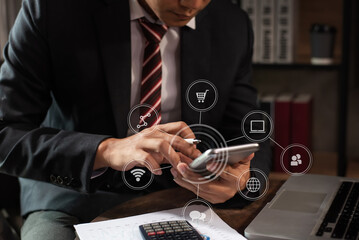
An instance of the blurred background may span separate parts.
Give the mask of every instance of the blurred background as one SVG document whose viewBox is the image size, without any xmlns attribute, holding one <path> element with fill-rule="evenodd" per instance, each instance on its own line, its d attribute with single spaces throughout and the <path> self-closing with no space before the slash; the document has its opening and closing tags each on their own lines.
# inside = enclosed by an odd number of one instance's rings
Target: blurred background
<svg viewBox="0 0 359 240">
<path fill-rule="evenodd" d="M 314 159 L 310 173 L 355 177 L 359 177 L 359 74 L 358 65 L 359 51 L 357 43 L 359 39 L 358 32 L 359 26 L 359 1 L 353 0 L 232 0 L 233 4 L 238 4 L 247 12 L 252 22 L 255 39 L 253 61 L 253 83 L 257 88 L 259 92 L 258 102 L 262 110 L 268 113 L 272 117 L 275 127 L 272 137 L 278 144 L 273 144 L 273 172 L 284 173 L 278 164 L 280 152 L 279 145 L 284 148 L 293 143 L 300 143 L 309 148 Z M 6 221 L 0 221 L 0 240 L 5 230 L 16 239 L 16 234 L 11 233 L 20 231 L 21 219 L 19 215 L 19 187 L 16 178 L 0 174 L 0 218 Z M 9 33 L 21 6 L 21 0 L 0 0 L 0 66 L 3 62 L 3 56 L 2 51 L 8 39 Z"/>
</svg>

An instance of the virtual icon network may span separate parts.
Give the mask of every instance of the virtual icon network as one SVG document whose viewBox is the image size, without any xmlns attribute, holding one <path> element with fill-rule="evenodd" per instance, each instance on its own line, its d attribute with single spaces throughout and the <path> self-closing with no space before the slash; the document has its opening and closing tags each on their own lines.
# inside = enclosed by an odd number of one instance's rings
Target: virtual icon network
<svg viewBox="0 0 359 240">
<path fill-rule="evenodd" d="M 280 158 L 280 163 L 283 170 L 289 174 L 298 176 L 307 173 L 310 169 L 312 165 L 313 161 L 313 157 L 310 151 L 306 146 L 299 144 L 291 144 L 282 151 Z"/>
<path fill-rule="evenodd" d="M 237 181 L 239 194 L 244 198 L 248 200 L 254 201 L 259 199 L 266 195 L 268 191 L 269 187 L 269 180 L 265 173 L 262 170 L 254 168 L 251 168 L 251 169 L 244 171 L 239 178 L 239 181 Z M 246 179 L 245 189 L 241 187 L 243 181 L 240 181 Z M 259 194 L 252 195 L 247 192 L 252 193 L 257 193 Z M 248 174 L 253 177 L 251 177 L 247 179 Z"/>
<path fill-rule="evenodd" d="M 251 192 L 254 193 L 254 192 L 258 192 L 260 190 L 261 186 L 260 180 L 258 178 L 252 177 L 248 179 L 246 183 L 246 187 L 250 193 Z"/>
<path fill-rule="evenodd" d="M 138 125 L 137 124 L 137 129 L 140 129 L 141 127 L 145 127 L 149 124 L 144 120 L 147 118 L 151 117 L 151 113 L 149 113 L 143 116 L 140 116 L 140 121 Z M 141 123 L 142 121 L 142 125 Z"/>
<path fill-rule="evenodd" d="M 242 132 L 247 139 L 251 142 L 263 142 L 270 138 L 272 134 L 274 126 L 273 121 L 270 116 L 265 112 L 257 110 L 249 112 L 244 118 L 243 118 L 241 126 L 242 130 Z"/>
<path fill-rule="evenodd" d="M 130 171 L 133 176 L 135 177 L 137 182 L 140 182 L 141 181 L 141 177 L 144 175 L 145 171 L 142 169 L 134 169 Z"/>
<path fill-rule="evenodd" d="M 196 199 L 190 200 L 182 209 L 182 217 L 186 220 L 192 222 L 194 225 L 206 223 L 206 224 L 211 222 L 213 217 L 214 212 L 211 206 L 207 201 L 203 199 L 198 198 Z"/>
<path fill-rule="evenodd" d="M 206 92 L 196 92 L 196 96 L 198 101 L 198 103 L 204 103 L 207 93 L 209 90 L 208 89 L 204 91 Z"/>
<path fill-rule="evenodd" d="M 160 116 L 157 110 L 151 106 L 147 104 L 140 104 L 131 108 L 130 112 L 128 113 L 127 120 L 128 126 L 131 131 L 136 134 L 138 133 L 149 134 L 156 129 L 156 126 L 160 119 Z M 151 126 L 148 131 L 141 131 L 143 130 L 147 127 L 148 127 Z"/>
<path fill-rule="evenodd" d="M 302 164 L 301 155 L 299 154 L 295 154 L 297 155 L 293 155 L 291 158 L 290 166 L 298 166 Z"/>
<path fill-rule="evenodd" d="M 200 79 L 195 81 L 189 85 L 186 91 L 186 100 L 189 106 L 194 110 L 200 113 L 206 112 L 210 110 L 216 105 L 218 98 L 218 93 L 217 89 L 213 83 L 207 80 L 203 79 Z"/>
<path fill-rule="evenodd" d="M 207 215 L 206 214 L 202 212 L 202 213 L 198 211 L 194 210 L 195 211 L 191 211 L 189 215 L 189 216 L 193 222 L 198 222 L 200 221 L 205 222 L 205 219 Z"/>
<path fill-rule="evenodd" d="M 123 168 L 121 172 L 123 182 L 127 185 L 126 186 L 133 190 L 142 190 L 147 188 L 152 182 L 154 178 L 154 175 L 152 174 L 153 170 L 151 164 L 145 161 L 143 162 L 146 169 L 144 169 L 137 167 L 130 169 L 132 170 L 126 170 L 129 169 L 131 165 L 135 165 L 136 159 L 134 159 L 123 166 Z"/>
</svg>

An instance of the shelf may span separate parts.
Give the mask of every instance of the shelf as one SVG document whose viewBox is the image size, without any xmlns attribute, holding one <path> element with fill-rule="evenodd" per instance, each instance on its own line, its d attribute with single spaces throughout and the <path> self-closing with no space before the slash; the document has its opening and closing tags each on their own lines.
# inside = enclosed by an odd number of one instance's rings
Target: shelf
<svg viewBox="0 0 359 240">
<path fill-rule="evenodd" d="M 293 74 L 300 77 L 313 74 L 306 71 L 322 71 L 322 73 L 329 71 L 336 72 L 335 78 L 338 79 L 337 84 L 334 90 L 336 90 L 338 99 L 337 104 L 337 134 L 336 139 L 337 149 L 337 158 L 332 158 L 332 162 L 336 162 L 336 174 L 340 176 L 345 176 L 351 169 L 347 167 L 347 134 L 348 112 L 348 94 L 349 86 L 348 82 L 350 77 L 349 67 L 353 59 L 351 55 L 353 46 L 355 43 L 352 33 L 355 33 L 355 28 L 351 26 L 354 22 L 353 17 L 358 10 L 352 7 L 356 0 L 319 0 L 315 1 L 305 0 L 299 0 L 299 26 L 297 39 L 298 43 L 294 53 L 295 64 L 253 64 L 254 72 L 258 71 L 260 77 L 270 79 L 268 73 L 273 72 L 277 79 L 281 79 L 280 75 L 283 71 L 284 76 L 290 76 L 292 70 L 300 70 Z M 334 56 L 334 65 L 314 65 L 310 64 L 311 49 L 309 29 L 313 23 L 322 23 L 334 26 L 338 30 L 335 37 Z M 267 81 L 265 86 L 273 89 L 277 87 Z M 319 168 L 327 165 L 325 162 L 317 166 Z M 335 175 L 335 166 L 330 172 Z M 327 108 L 327 111 L 332 111 L 334 108 Z M 302 69 L 304 73 L 298 74 Z M 328 79 L 327 74 L 323 78 Z"/>
<path fill-rule="evenodd" d="M 283 69 L 294 70 L 323 70 L 338 71 L 341 69 L 341 65 L 339 64 L 325 65 L 316 65 L 303 63 L 285 64 L 266 64 L 256 63 L 252 65 L 254 70 L 265 69 L 270 69 L 279 70 Z"/>
<path fill-rule="evenodd" d="M 342 57 L 342 51 L 343 19 L 343 6 L 344 0 L 298 0 L 298 16 L 298 25 L 297 44 L 295 56 L 301 62 L 303 58 L 307 58 L 304 60 L 309 60 L 311 52 L 310 35 L 310 31 L 312 24 L 316 23 L 323 24 L 327 24 L 335 27 L 337 31 L 335 38 L 334 50 L 333 55 L 335 60 L 341 61 Z"/>
</svg>

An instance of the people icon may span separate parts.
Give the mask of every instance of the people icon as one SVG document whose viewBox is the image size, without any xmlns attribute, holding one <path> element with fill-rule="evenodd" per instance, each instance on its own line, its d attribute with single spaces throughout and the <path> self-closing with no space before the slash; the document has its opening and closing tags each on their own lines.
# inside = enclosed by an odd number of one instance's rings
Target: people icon
<svg viewBox="0 0 359 240">
<path fill-rule="evenodd" d="M 293 155 L 291 158 L 290 166 L 298 166 L 302 164 L 301 155 L 299 154 L 295 154 L 297 155 Z"/>
</svg>

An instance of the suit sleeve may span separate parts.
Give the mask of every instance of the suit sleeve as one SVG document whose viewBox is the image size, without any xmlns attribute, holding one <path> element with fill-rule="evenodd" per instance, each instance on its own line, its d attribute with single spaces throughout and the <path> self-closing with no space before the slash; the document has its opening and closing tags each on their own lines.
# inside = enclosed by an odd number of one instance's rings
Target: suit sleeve
<svg viewBox="0 0 359 240">
<path fill-rule="evenodd" d="M 255 88 L 251 85 L 252 71 L 252 65 L 253 43 L 254 39 L 253 32 L 250 20 L 247 15 L 243 11 L 241 12 L 242 18 L 242 24 L 240 24 L 241 28 L 246 29 L 246 33 L 241 36 L 246 38 L 243 46 L 246 50 L 239 62 L 238 70 L 236 78 L 230 94 L 229 101 L 228 101 L 221 126 L 223 126 L 221 130 L 228 139 L 235 139 L 241 136 L 243 137 L 230 143 L 233 144 L 239 144 L 250 143 L 243 135 L 241 127 L 243 118 L 250 112 L 258 109 L 257 102 L 257 93 Z M 251 162 L 251 169 L 258 169 L 264 172 L 267 178 L 271 168 L 271 151 L 269 141 L 270 140 L 260 143 L 260 149 L 255 155 Z M 242 207 L 251 202 L 238 195 L 223 204 L 218 204 L 217 207 Z M 254 177 L 259 172 L 251 172 Z M 250 196 L 250 198 L 254 198 L 257 196 Z"/>
<path fill-rule="evenodd" d="M 0 172 L 16 176 L 47 182 L 85 192 L 90 191 L 91 187 L 90 181 L 95 154 L 99 143 L 108 136 L 95 135 L 83 133 L 66 131 L 58 129 L 40 127 L 51 104 L 51 61 L 46 36 L 46 1 L 40 0 L 25 0 L 10 35 L 9 41 L 4 50 L 5 61 L 1 67 L 0 76 Z"/>
</svg>

